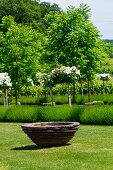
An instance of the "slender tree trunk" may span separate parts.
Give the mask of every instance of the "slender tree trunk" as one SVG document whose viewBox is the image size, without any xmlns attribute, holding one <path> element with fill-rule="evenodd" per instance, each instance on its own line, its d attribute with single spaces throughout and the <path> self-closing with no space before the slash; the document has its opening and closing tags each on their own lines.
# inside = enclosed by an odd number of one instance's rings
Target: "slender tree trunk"
<svg viewBox="0 0 113 170">
<path fill-rule="evenodd" d="M 90 103 L 91 99 L 91 97 L 90 99 L 91 95 L 90 86 L 90 81 L 88 79 L 88 100 Z"/>
<path fill-rule="evenodd" d="M 16 60 L 16 64 L 15 71 L 16 77 L 15 81 L 16 79 L 15 84 L 15 102 L 16 106 L 18 103 L 18 71 L 17 58 Z"/>
<path fill-rule="evenodd" d="M 46 88 L 45 86 L 44 93 L 45 102 L 47 102 L 47 95 Z"/>
<path fill-rule="evenodd" d="M 15 103 L 17 106 L 18 102 L 18 91 L 16 86 L 15 91 Z"/>
<path fill-rule="evenodd" d="M 9 100 L 10 105 L 11 104 L 13 96 L 12 87 L 11 88 Z"/>
<path fill-rule="evenodd" d="M 75 81 L 73 81 L 73 104 L 75 104 L 75 100 L 76 92 Z"/>
<path fill-rule="evenodd" d="M 70 108 L 71 106 L 71 96 L 70 91 L 70 87 L 68 85 L 68 101 Z"/>
<path fill-rule="evenodd" d="M 7 90 L 8 89 L 4 88 L 4 106 L 8 106 L 8 99 Z"/>
<path fill-rule="evenodd" d="M 83 92 L 83 85 L 81 81 L 81 95 L 83 96 L 84 95 Z"/>
<path fill-rule="evenodd" d="M 92 94 L 94 94 L 95 93 L 94 86 L 92 86 Z"/>
<path fill-rule="evenodd" d="M 52 90 L 52 86 L 50 84 L 50 94 L 51 98 L 52 106 L 54 105 L 53 102 L 53 95 Z"/>
<path fill-rule="evenodd" d="M 105 81 L 103 79 L 103 94 L 105 94 Z"/>
<path fill-rule="evenodd" d="M 27 97 L 28 93 L 28 87 L 26 85 L 25 90 L 25 94 Z"/>
</svg>

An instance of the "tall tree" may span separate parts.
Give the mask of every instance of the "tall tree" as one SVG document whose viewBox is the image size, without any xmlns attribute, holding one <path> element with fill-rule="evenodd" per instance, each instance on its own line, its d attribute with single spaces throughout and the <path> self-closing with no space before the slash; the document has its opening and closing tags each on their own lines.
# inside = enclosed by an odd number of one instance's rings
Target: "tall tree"
<svg viewBox="0 0 113 170">
<path fill-rule="evenodd" d="M 72 65 L 78 66 L 81 71 L 81 73 L 85 76 L 89 83 L 90 81 L 93 77 L 95 73 L 100 66 L 103 58 L 106 55 L 105 44 L 100 38 L 99 32 L 95 26 L 91 23 L 89 19 L 90 15 L 90 10 L 88 6 L 81 3 L 80 8 L 71 7 L 66 11 L 68 12 L 63 12 L 59 14 L 55 14 L 54 17 L 49 15 L 48 16 L 47 20 L 51 21 L 50 26 L 48 30 L 48 36 L 49 44 L 48 48 L 50 52 L 48 57 L 47 60 L 52 61 L 68 66 L 74 66 Z M 89 89 L 89 84 L 88 87 Z"/>
<path fill-rule="evenodd" d="M 39 2 L 36 0 L 0 0 L 0 22 L 3 17 L 3 16 L 7 16 L 10 15 L 14 17 L 15 18 L 15 22 L 20 23 L 25 23 L 27 24 L 35 22 L 39 22 L 41 17 L 41 14 Z"/>
<path fill-rule="evenodd" d="M 16 99 L 16 105 L 17 103 L 17 99 L 18 91 L 21 86 L 27 82 L 28 78 L 29 78 L 36 74 L 37 70 L 37 67 L 39 70 L 40 65 L 41 55 L 43 52 L 43 48 L 45 41 L 45 39 L 43 35 L 34 30 L 29 26 L 25 26 L 19 25 L 14 22 L 12 17 L 4 17 L 2 20 L 1 29 L 4 30 L 5 28 L 5 32 L 0 32 L 1 36 L 0 41 L 0 59 L 3 67 L 2 67 L 4 72 L 7 72 L 11 78 L 12 84 L 13 89 L 14 87 Z M 6 30 L 7 21 L 8 23 L 12 23 L 11 25 L 9 24 Z"/>
<path fill-rule="evenodd" d="M 0 24 L 4 16 L 9 16 L 9 15 L 13 16 L 16 23 L 20 23 L 25 25 L 29 25 L 38 30 L 41 32 L 45 32 L 46 30 L 47 24 L 44 19 L 45 15 L 52 11 L 53 12 L 55 13 L 61 11 L 61 10 L 57 4 L 53 4 L 51 5 L 50 3 L 46 2 L 39 3 L 39 0 L 0 0 Z M 45 26 L 46 24 L 46 28 Z"/>
<path fill-rule="evenodd" d="M 49 2 L 42 2 L 40 3 L 41 11 L 41 17 L 44 18 L 45 16 L 46 15 L 51 12 L 57 13 L 55 12 L 61 12 L 61 8 L 56 4 L 55 3 L 51 5 Z"/>
</svg>

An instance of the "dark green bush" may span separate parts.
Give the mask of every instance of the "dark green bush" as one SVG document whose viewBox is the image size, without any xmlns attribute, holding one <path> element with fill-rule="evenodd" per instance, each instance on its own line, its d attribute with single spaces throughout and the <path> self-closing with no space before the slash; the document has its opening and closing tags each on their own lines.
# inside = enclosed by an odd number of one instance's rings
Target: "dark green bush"
<svg viewBox="0 0 113 170">
<path fill-rule="evenodd" d="M 91 101 L 103 101 L 105 105 L 106 104 L 113 104 L 113 95 L 111 94 L 104 94 L 106 95 L 101 94 L 99 95 L 92 95 L 91 97 Z"/>
<path fill-rule="evenodd" d="M 68 120 L 71 121 L 76 121 L 80 122 L 80 117 L 84 110 L 84 107 L 82 106 L 73 106 L 70 111 L 70 116 Z"/>
<path fill-rule="evenodd" d="M 103 104 L 113 104 L 113 95 L 112 94 L 108 94 L 102 95 L 104 94 L 100 94 L 98 95 L 91 95 L 90 99 L 91 97 L 91 102 L 96 101 L 96 102 L 101 101 L 105 103 Z M 76 95 L 76 103 L 80 105 L 82 104 L 86 104 L 84 103 L 88 102 L 88 96 L 86 95 L 82 96 L 80 95 Z"/>
<path fill-rule="evenodd" d="M 53 96 L 54 101 L 56 104 L 57 105 L 68 104 L 68 95 L 63 95 L 65 96 Z"/>
<path fill-rule="evenodd" d="M 46 103 L 47 101 L 47 103 L 51 102 L 51 97 L 49 95 L 45 97 L 44 95 L 35 97 L 29 96 L 30 97 L 26 96 L 21 96 L 18 98 L 18 102 L 22 105 L 41 105 L 42 103 Z M 96 104 L 101 104 L 103 101 L 105 105 L 106 104 L 113 104 L 113 95 L 110 95 L 107 94 L 103 95 L 91 95 L 91 102 L 96 101 Z M 56 104 L 57 105 L 68 104 L 68 95 L 53 95 L 53 100 Z M 75 98 L 76 102 L 76 104 L 81 105 L 83 105 L 88 102 L 88 96 L 86 95 L 82 96 L 77 94 Z M 15 100 L 14 97 L 9 97 L 8 100 L 10 105 L 15 104 Z M 0 105 L 3 105 L 4 101 L 3 103 L 3 99 L 1 96 L 0 101 Z"/>
<path fill-rule="evenodd" d="M 21 105 L 41 105 L 41 103 L 43 103 L 47 102 L 47 101 L 44 96 L 40 97 L 30 97 L 32 96 L 28 97 L 22 96 L 17 100 L 19 101 Z"/>
<path fill-rule="evenodd" d="M 6 112 L 4 114 L 4 118 L 1 114 L 1 107 L 0 110 L 0 121 L 11 122 L 32 122 L 30 121 L 34 122 L 35 120 L 35 116 L 37 112 L 37 108 L 35 107 L 29 107 L 25 106 L 27 107 L 21 106 L 15 106 L 11 107 L 7 107 Z"/>
<path fill-rule="evenodd" d="M 32 96 L 28 97 L 23 96 L 19 98 L 18 101 L 19 101 L 21 105 L 35 105 L 36 103 L 37 98 L 35 97 L 30 97 Z"/>
<path fill-rule="evenodd" d="M 67 105 L 63 106 L 65 105 L 61 106 L 53 106 L 55 107 L 49 106 L 45 107 L 41 107 L 39 113 L 40 116 L 42 121 L 67 121 L 67 120 L 70 116 L 70 107 Z"/>
<path fill-rule="evenodd" d="M 0 109 L 0 121 L 3 122 L 28 122 L 47 121 L 78 121 L 83 124 L 88 124 L 107 125 L 113 125 L 113 105 L 94 105 L 88 106 L 82 105 L 80 106 L 76 105 L 72 105 L 71 109 L 68 105 L 60 105 L 58 106 L 16 106 L 11 106 L 5 107 L 1 106 Z"/>
<path fill-rule="evenodd" d="M 73 119 L 77 121 L 79 116 L 76 114 L 79 114 L 79 106 L 74 107 L 70 108 L 68 105 L 65 105 L 61 106 L 45 106 L 41 107 L 31 106 L 12 106 L 4 108 L 5 107 L 0 107 L 0 121 L 3 122 L 28 122 L 45 121 L 66 121 L 70 120 L 73 121 Z"/>
<path fill-rule="evenodd" d="M 80 116 L 80 122 L 84 124 L 90 124 L 105 125 L 113 125 L 113 106 L 111 105 L 99 105 L 95 106 L 83 106 L 84 108 L 82 114 Z"/>
<path fill-rule="evenodd" d="M 88 96 L 86 95 L 82 96 L 80 95 L 76 95 L 76 99 L 74 100 L 76 100 L 76 104 L 82 105 L 86 103 L 87 101 L 88 103 Z"/>
<path fill-rule="evenodd" d="M 0 105 L 3 105 L 4 103 L 3 97 L 0 97 Z"/>
</svg>

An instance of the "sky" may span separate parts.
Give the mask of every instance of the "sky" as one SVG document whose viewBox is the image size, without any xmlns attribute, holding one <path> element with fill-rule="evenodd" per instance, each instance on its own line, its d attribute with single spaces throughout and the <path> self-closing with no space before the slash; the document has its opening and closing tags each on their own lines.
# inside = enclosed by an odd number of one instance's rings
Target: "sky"
<svg viewBox="0 0 113 170">
<path fill-rule="evenodd" d="M 83 3 L 88 5 L 91 9 L 91 18 L 90 18 L 94 25 L 95 26 L 97 27 L 100 32 L 100 35 L 102 35 L 102 39 L 113 39 L 113 0 L 40 0 L 40 2 L 47 1 L 45 2 L 50 2 L 51 4 L 55 3 L 59 5 L 59 7 L 60 7 L 64 10 L 65 10 L 69 7 L 67 6 L 72 6 L 79 7 L 80 4 Z"/>
</svg>

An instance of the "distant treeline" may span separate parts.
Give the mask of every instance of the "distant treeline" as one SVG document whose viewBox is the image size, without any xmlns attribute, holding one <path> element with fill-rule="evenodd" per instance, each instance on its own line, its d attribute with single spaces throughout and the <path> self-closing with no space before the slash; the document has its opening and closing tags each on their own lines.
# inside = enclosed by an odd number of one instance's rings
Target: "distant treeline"
<svg viewBox="0 0 113 170">
<path fill-rule="evenodd" d="M 113 44 L 113 40 L 109 39 L 105 39 L 105 42 L 112 44 Z"/>
</svg>

